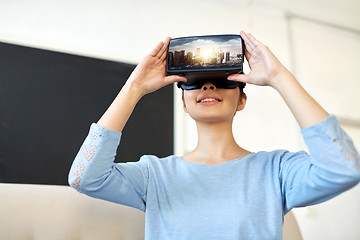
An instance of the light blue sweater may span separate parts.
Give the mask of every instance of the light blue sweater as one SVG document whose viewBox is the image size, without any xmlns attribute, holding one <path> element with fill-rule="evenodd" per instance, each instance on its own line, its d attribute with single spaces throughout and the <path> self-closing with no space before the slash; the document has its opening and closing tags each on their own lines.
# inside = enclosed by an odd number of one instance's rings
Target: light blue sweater
<svg viewBox="0 0 360 240">
<path fill-rule="evenodd" d="M 360 179 L 359 170 L 360 158 L 351 140 L 341 128 L 336 118 L 332 115 L 318 123 L 301 131 L 311 155 L 303 151 L 292 153 L 285 150 L 252 153 L 244 157 L 217 165 L 206 165 L 190 163 L 177 156 L 159 158 L 149 155 L 144 156 L 137 162 L 113 163 L 121 134 L 104 128 L 94 123 L 73 164 L 69 176 L 69 183 L 80 192 L 94 197 L 134 207 L 146 212 L 145 225 L 145 239 L 158 240 L 166 239 L 173 240 L 179 239 L 196 240 L 224 239 L 228 240 L 243 239 L 282 239 L 282 230 L 284 215 L 293 208 L 316 204 L 333 197 L 357 184 Z"/>
</svg>

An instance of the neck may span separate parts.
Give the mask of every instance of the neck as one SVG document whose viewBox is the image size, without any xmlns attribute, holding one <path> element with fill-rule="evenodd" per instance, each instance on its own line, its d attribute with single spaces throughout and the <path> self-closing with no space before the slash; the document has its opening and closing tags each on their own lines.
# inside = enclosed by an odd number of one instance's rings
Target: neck
<svg viewBox="0 0 360 240">
<path fill-rule="evenodd" d="M 240 147 L 235 141 L 232 131 L 232 120 L 228 122 L 214 123 L 201 123 L 197 122 L 198 140 L 198 144 L 194 151 L 187 156 L 191 161 L 204 164 L 217 164 L 241 157 L 247 154 L 248 152 Z"/>
</svg>

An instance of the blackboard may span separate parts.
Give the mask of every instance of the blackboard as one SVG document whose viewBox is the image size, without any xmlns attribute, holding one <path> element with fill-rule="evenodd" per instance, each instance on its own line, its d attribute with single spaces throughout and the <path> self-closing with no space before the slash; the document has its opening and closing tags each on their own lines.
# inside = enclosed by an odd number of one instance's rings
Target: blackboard
<svg viewBox="0 0 360 240">
<path fill-rule="evenodd" d="M 135 65 L 62 53 L 5 43 L 0 43 L 0 182 L 11 183 L 54 184 L 66 185 L 69 169 L 83 141 L 88 133 L 91 123 L 97 122 L 119 92 Z M 137 105 L 123 132 L 122 139 L 117 152 L 116 162 L 125 162 L 138 161 L 143 154 L 153 154 L 161 157 L 173 154 L 173 86 L 168 86 L 144 97 Z"/>
</svg>

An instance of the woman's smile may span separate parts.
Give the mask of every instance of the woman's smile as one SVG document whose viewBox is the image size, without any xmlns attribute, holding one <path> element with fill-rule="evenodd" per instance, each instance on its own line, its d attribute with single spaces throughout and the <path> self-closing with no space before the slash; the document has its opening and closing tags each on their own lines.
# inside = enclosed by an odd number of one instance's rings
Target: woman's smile
<svg viewBox="0 0 360 240">
<path fill-rule="evenodd" d="M 214 95 L 206 95 L 202 96 L 197 99 L 197 103 L 203 105 L 211 105 L 216 104 L 222 101 L 218 96 Z"/>
</svg>

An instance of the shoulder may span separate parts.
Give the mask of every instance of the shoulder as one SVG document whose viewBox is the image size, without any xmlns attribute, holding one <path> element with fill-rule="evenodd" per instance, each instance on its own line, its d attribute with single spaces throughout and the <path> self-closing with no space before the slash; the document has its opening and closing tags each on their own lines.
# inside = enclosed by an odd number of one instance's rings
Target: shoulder
<svg viewBox="0 0 360 240">
<path fill-rule="evenodd" d="M 177 159 L 177 157 L 173 155 L 172 155 L 165 157 L 160 157 L 153 155 L 144 155 L 140 158 L 139 162 L 147 163 L 149 165 L 166 165 L 176 163 Z"/>
<path fill-rule="evenodd" d="M 295 159 L 304 158 L 308 158 L 309 156 L 307 152 L 303 150 L 292 152 L 288 150 L 282 149 L 278 149 L 280 150 L 268 151 L 262 151 L 258 152 L 253 156 L 258 160 L 263 160 L 269 162 L 269 161 L 278 163 L 280 164 L 281 162 Z"/>
<path fill-rule="evenodd" d="M 263 151 L 255 152 L 255 157 L 258 158 L 281 158 L 287 155 L 292 154 L 297 154 L 305 151 L 291 152 L 289 150 L 283 149 L 279 149 L 277 150 L 267 151 Z"/>
</svg>

